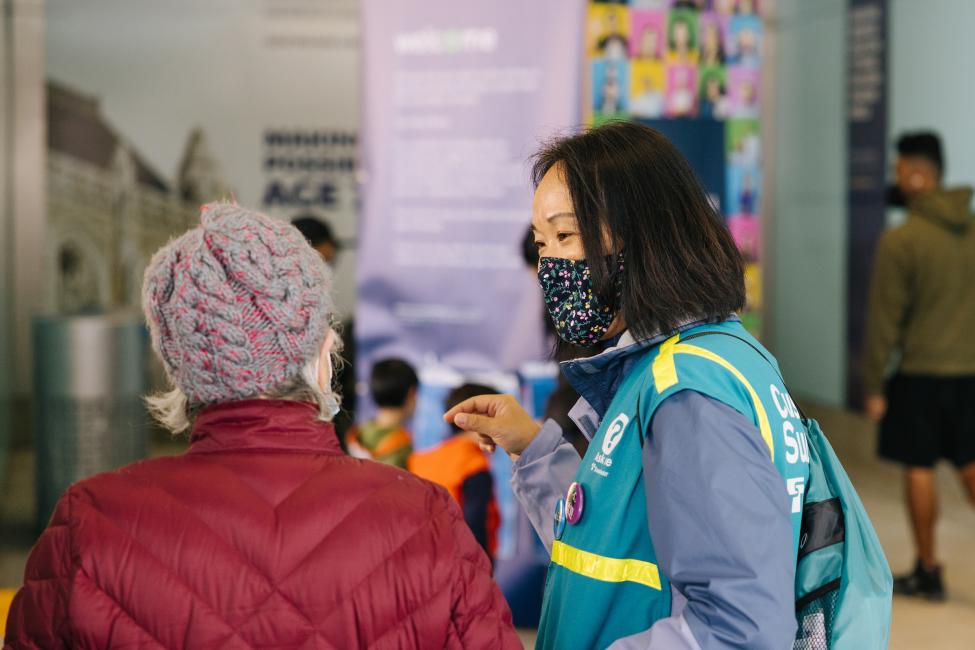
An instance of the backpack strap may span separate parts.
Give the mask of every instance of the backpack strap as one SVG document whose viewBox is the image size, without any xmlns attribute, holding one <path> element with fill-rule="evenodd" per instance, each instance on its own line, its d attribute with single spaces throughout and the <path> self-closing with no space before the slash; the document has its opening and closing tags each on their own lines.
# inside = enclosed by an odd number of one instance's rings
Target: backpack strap
<svg viewBox="0 0 975 650">
<path fill-rule="evenodd" d="M 658 355 L 653 359 L 650 376 L 657 394 L 662 395 L 679 383 L 678 371 L 675 359 L 676 355 L 688 355 L 703 358 L 718 365 L 728 372 L 745 390 L 754 412 L 762 438 L 769 450 L 770 458 L 774 460 L 775 446 L 769 419 L 761 399 L 749 380 L 730 362 L 710 349 L 685 343 L 686 339 L 681 339 L 679 334 L 662 343 Z"/>
<path fill-rule="evenodd" d="M 737 340 L 747 345 L 751 348 L 764 360 L 771 366 L 773 370 L 779 377 L 782 382 L 783 387 L 786 387 L 786 383 L 780 369 L 757 347 L 749 341 L 732 333 L 720 331 L 705 331 L 698 332 L 679 340 L 683 342 L 709 335 L 719 335 L 729 337 Z M 808 423 L 809 419 L 797 403 L 796 407 L 804 424 Z"/>
</svg>

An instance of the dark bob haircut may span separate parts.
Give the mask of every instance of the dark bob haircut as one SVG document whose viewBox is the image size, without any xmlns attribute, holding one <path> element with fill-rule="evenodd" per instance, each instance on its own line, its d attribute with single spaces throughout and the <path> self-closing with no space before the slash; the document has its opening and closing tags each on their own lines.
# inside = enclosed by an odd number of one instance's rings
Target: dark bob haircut
<svg viewBox="0 0 975 650">
<path fill-rule="evenodd" d="M 621 304 L 613 306 L 621 309 L 628 329 L 639 339 L 674 331 L 686 320 L 722 320 L 745 307 L 743 260 L 730 234 L 684 156 L 660 132 L 633 122 L 612 122 L 579 134 L 550 141 L 535 156 L 531 175 L 536 188 L 548 170 L 559 165 L 571 197 L 596 295 L 607 304 L 614 304 L 612 253 L 622 250 L 625 258 Z M 605 250 L 604 233 L 610 234 L 614 250 Z"/>
</svg>

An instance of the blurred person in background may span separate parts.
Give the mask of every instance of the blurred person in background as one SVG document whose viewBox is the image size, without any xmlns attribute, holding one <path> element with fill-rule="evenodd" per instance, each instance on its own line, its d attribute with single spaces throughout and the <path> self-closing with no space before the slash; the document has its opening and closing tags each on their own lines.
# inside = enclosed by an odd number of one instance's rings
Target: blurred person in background
<svg viewBox="0 0 975 650">
<path fill-rule="evenodd" d="M 452 436 L 432 449 L 414 453 L 409 458 L 408 469 L 416 475 L 443 486 L 460 505 L 465 519 L 475 538 L 493 561 L 497 551 L 497 532 L 500 525 L 500 516 L 494 493 L 494 486 L 489 459 L 478 443 L 477 434 L 452 425 Z M 480 395 L 495 394 L 497 390 L 483 385 L 468 383 L 452 390 L 447 396 L 444 406 L 445 411 L 470 398 Z"/>
<path fill-rule="evenodd" d="M 356 359 L 356 349 L 353 317 L 349 316 L 342 324 L 339 330 L 343 338 L 342 362 L 336 369 L 336 380 L 343 396 L 341 411 L 334 418 L 334 423 L 340 442 L 344 442 L 355 421 L 357 400 L 355 363 Z M 312 214 L 305 214 L 293 218 L 291 222 L 333 270 L 343 247 L 342 243 L 337 239 L 329 222 Z"/>
<path fill-rule="evenodd" d="M 377 408 L 374 418 L 350 430 L 346 441 L 349 452 L 354 456 L 371 459 L 405 469 L 412 450 L 412 435 L 408 426 L 416 408 L 419 380 L 414 368 L 404 360 L 396 358 L 378 360 L 372 368 L 369 385 L 372 398 Z"/>
<path fill-rule="evenodd" d="M 314 215 L 307 214 L 293 218 L 291 223 L 306 239 L 309 243 L 321 256 L 332 269 L 342 248 L 341 244 L 334 234 L 333 229 L 329 222 Z"/>
<path fill-rule="evenodd" d="M 975 503 L 975 289 L 975 220 L 971 209 L 972 187 L 943 187 L 944 162 L 940 137 L 929 131 L 903 134 L 897 142 L 894 185 L 888 195 L 891 204 L 907 206 L 907 222 L 882 234 L 875 254 L 864 349 L 863 382 L 867 415 L 880 423 L 879 455 L 904 465 L 906 497 L 917 556 L 913 571 L 894 580 L 895 592 L 943 601 L 945 591 L 936 551 L 937 498 L 934 467 L 944 457 L 957 467 L 970 500 Z"/>
<path fill-rule="evenodd" d="M 234 205 L 204 205 L 201 224 L 155 253 L 144 278 L 143 302 L 154 348 L 165 366 L 172 390 L 147 399 L 151 412 L 173 433 L 189 432 L 191 446 L 186 454 L 141 462 L 76 483 L 62 496 L 50 523 L 29 556 L 24 585 L 13 600 L 4 645 L 13 648 L 126 647 L 364 647 L 382 643 L 397 647 L 522 648 L 510 624 L 510 612 L 490 575 L 491 566 L 463 521 L 459 508 L 442 489 L 396 469 L 348 457 L 340 450 L 330 421 L 340 402 L 332 387 L 332 361 L 336 348 L 330 270 L 293 227 Z"/>
</svg>

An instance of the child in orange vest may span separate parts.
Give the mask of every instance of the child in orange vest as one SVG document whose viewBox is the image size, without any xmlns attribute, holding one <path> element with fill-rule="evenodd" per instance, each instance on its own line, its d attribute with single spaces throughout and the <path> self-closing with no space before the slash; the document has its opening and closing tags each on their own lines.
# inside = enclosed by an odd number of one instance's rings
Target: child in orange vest
<svg viewBox="0 0 975 650">
<path fill-rule="evenodd" d="M 376 415 L 373 419 L 353 428 L 347 435 L 346 442 L 350 455 L 360 458 L 366 458 L 404 468 L 412 451 L 412 436 L 405 426 L 415 410 L 419 380 L 412 366 L 400 359 L 391 358 L 376 362 L 372 369 L 370 377 L 370 389 L 373 400 L 378 408 Z"/>
<path fill-rule="evenodd" d="M 500 517 L 493 491 L 493 480 L 487 455 L 479 447 L 476 434 L 461 430 L 452 425 L 454 430 L 452 436 L 436 447 L 426 451 L 414 453 L 409 458 L 408 469 L 419 476 L 445 487 L 462 508 L 465 520 L 478 541 L 493 561 L 497 548 L 497 532 L 500 522 Z M 496 394 L 497 390 L 478 384 L 465 384 L 453 390 L 446 398 L 445 411 L 472 397 L 487 394 Z"/>
</svg>

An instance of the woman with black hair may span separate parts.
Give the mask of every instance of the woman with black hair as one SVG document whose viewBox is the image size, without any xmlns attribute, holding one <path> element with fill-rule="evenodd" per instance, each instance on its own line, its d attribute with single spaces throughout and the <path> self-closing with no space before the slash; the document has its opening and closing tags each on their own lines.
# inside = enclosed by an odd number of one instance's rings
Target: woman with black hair
<svg viewBox="0 0 975 650">
<path fill-rule="evenodd" d="M 700 38 L 700 46 L 701 52 L 700 61 L 700 65 L 705 66 L 720 66 L 725 64 L 725 54 L 720 25 L 712 19 L 706 22 L 702 19 L 700 26 L 701 35 Z"/>
<path fill-rule="evenodd" d="M 539 427 L 510 396 L 478 396 L 448 411 L 445 418 L 479 434 L 486 449 L 499 445 L 514 459 L 513 489 L 551 555 L 538 642 L 540 648 L 788 648 L 795 637 L 794 583 L 808 455 L 803 424 L 769 353 L 745 331 L 735 314 L 745 301 L 742 261 L 733 240 L 683 156 L 659 132 L 633 123 L 613 123 L 545 145 L 535 158 L 532 229 L 539 252 L 539 279 L 559 336 L 566 342 L 603 349 L 594 357 L 563 363 L 563 372 L 582 397 L 570 415 L 590 441 L 583 459 L 565 439 L 554 419 Z"/>
</svg>

